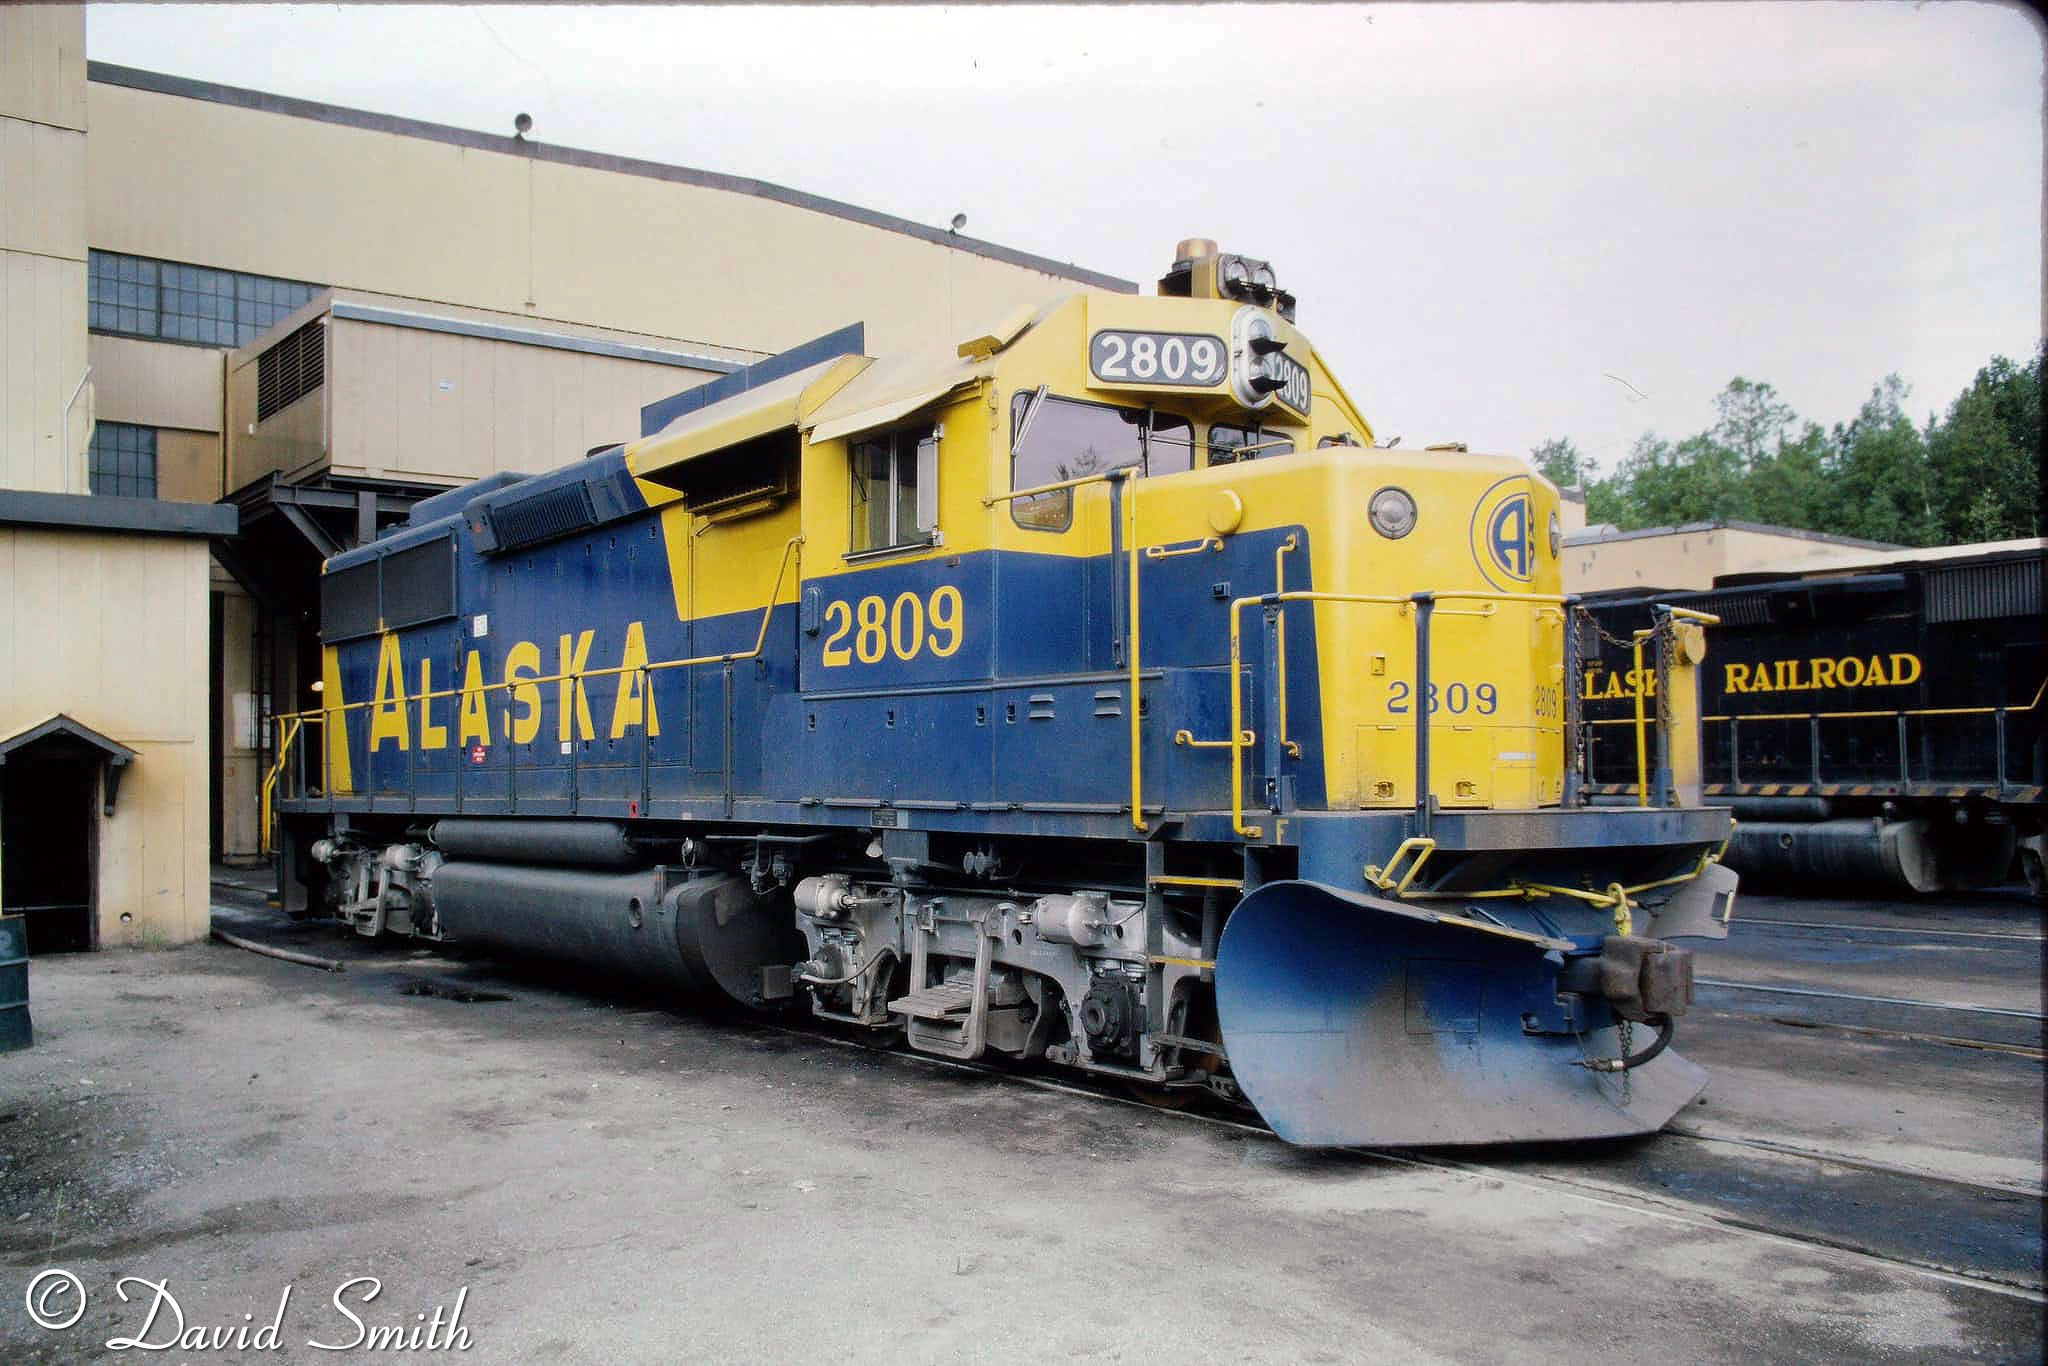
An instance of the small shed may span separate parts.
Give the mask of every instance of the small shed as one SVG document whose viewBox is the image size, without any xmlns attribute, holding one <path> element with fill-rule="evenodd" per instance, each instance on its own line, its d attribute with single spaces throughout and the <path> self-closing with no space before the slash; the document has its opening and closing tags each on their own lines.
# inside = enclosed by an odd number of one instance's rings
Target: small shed
<svg viewBox="0 0 2048 1366">
<path fill-rule="evenodd" d="M 27 954 L 97 948 L 96 856 L 100 815 L 113 815 L 122 777 L 138 753 L 61 713 L 0 740 L 0 912 L 22 918 Z"/>
</svg>

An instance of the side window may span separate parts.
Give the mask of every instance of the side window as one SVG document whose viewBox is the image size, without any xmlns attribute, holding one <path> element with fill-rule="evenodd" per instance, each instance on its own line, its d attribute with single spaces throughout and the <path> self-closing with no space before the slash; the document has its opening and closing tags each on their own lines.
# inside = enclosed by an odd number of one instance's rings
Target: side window
<svg viewBox="0 0 2048 1366">
<path fill-rule="evenodd" d="M 851 554 L 933 544 L 937 526 L 937 450 L 941 429 L 927 422 L 860 438 L 850 443 L 851 483 Z"/>
<path fill-rule="evenodd" d="M 1218 423 L 1209 429 L 1208 438 L 1209 446 L 1207 463 L 1212 466 L 1263 457 L 1293 453 L 1294 447 L 1292 437 L 1267 431 L 1257 426 L 1245 427 Z"/>
<path fill-rule="evenodd" d="M 1012 400 L 1012 490 L 1078 479 L 1122 467 L 1137 466 L 1145 473 L 1162 475 L 1192 468 L 1193 428 L 1186 419 L 1142 409 L 1121 407 L 1020 391 Z M 1063 531 L 1072 525 L 1073 490 L 1065 489 L 1011 501 L 1012 515 L 1018 525 L 1033 529 Z"/>
</svg>

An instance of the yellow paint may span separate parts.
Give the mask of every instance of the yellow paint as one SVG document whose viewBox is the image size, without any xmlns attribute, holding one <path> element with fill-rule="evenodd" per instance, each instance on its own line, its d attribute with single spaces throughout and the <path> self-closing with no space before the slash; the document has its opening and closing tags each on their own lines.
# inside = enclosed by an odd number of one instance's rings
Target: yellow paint
<svg viewBox="0 0 2048 1366">
<path fill-rule="evenodd" d="M 481 654 L 479 650 L 471 649 L 467 655 L 460 702 L 458 742 L 465 747 L 475 743 L 487 746 L 492 744 Z"/>
<path fill-rule="evenodd" d="M 1901 686 L 1917 683 L 1924 673 L 1924 663 L 1917 654 L 1900 652 L 1887 655 L 1823 657 L 1755 662 L 1731 662 L 1724 665 L 1724 692 L 1732 694 Z M 1620 695 L 1611 691 L 1603 696 Z"/>
<path fill-rule="evenodd" d="M 660 726 L 654 697 L 646 675 L 640 672 L 649 662 L 643 624 L 636 620 L 628 623 L 618 677 L 618 693 L 610 728 L 610 739 L 623 738 L 629 728 L 644 725 L 649 736 L 660 736 Z"/>
<path fill-rule="evenodd" d="M 595 736 L 584 683 L 580 676 L 585 670 L 594 631 L 586 628 L 577 638 L 564 634 L 559 637 L 558 666 L 556 670 L 558 698 L 558 739 L 565 742 L 575 739 L 589 740 Z M 574 736 L 571 729 L 571 703 L 572 695 L 574 708 Z"/>
<path fill-rule="evenodd" d="M 387 632 L 380 636 L 380 649 L 370 722 L 370 753 L 375 754 L 388 740 L 394 741 L 401 752 L 410 747 L 409 724 L 405 702 L 403 661 L 399 639 L 395 633 Z"/>
<path fill-rule="evenodd" d="M 344 796 L 354 793 L 346 726 L 349 713 L 341 710 L 346 704 L 337 647 L 329 645 L 322 649 L 322 699 L 325 706 L 321 714 L 324 740 L 324 771 L 326 788 L 331 795 Z"/>
<path fill-rule="evenodd" d="M 541 659 L 538 645 L 527 641 L 519 641 L 508 649 L 506 657 L 506 683 L 513 685 L 510 689 L 512 700 L 522 709 L 518 715 L 507 714 L 506 729 L 512 743 L 527 744 L 533 741 L 540 727 L 542 706 L 540 690 L 537 684 L 520 680 L 538 678 L 541 674 Z"/>
<path fill-rule="evenodd" d="M 432 721 L 432 710 L 435 702 L 431 660 L 422 659 L 420 674 L 420 713 L 419 724 L 420 746 L 422 750 L 438 750 L 448 748 L 449 729 Z"/>
</svg>

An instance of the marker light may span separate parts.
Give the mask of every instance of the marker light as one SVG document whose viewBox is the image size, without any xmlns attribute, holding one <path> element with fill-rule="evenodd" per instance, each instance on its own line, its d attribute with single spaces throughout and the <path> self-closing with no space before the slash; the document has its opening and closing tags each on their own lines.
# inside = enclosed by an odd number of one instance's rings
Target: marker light
<svg viewBox="0 0 2048 1366">
<path fill-rule="evenodd" d="M 1413 531 L 1417 521 L 1417 507 L 1412 497 L 1404 490 L 1397 487 L 1389 486 L 1376 491 L 1369 503 L 1369 519 L 1375 530 L 1389 539 L 1400 539 Z"/>
</svg>

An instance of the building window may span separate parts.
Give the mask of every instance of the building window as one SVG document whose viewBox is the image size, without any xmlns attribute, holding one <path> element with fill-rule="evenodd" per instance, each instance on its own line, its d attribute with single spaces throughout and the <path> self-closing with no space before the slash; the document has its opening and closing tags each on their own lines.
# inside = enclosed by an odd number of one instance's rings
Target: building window
<svg viewBox="0 0 2048 1366">
<path fill-rule="evenodd" d="M 157 431 L 151 427 L 102 421 L 96 424 L 89 448 L 91 492 L 98 495 L 154 499 L 157 495 Z"/>
<path fill-rule="evenodd" d="M 855 440 L 850 445 L 852 504 L 850 553 L 858 553 L 934 543 L 937 518 L 937 447 L 941 429 L 927 422 Z"/>
<path fill-rule="evenodd" d="M 93 331 L 218 347 L 245 345 L 309 299 L 322 287 L 302 282 L 93 250 L 89 252 L 89 326 Z"/>
<path fill-rule="evenodd" d="M 1164 475 L 1192 468 L 1193 430 L 1189 420 L 1144 408 L 1129 408 L 1020 391 L 1012 401 L 1012 489 L 1024 489 L 1082 478 L 1120 467 L 1137 467 L 1141 474 Z M 1073 489 L 1066 489 L 1011 501 L 1015 523 L 1030 529 L 1065 530 L 1072 524 Z"/>
</svg>

